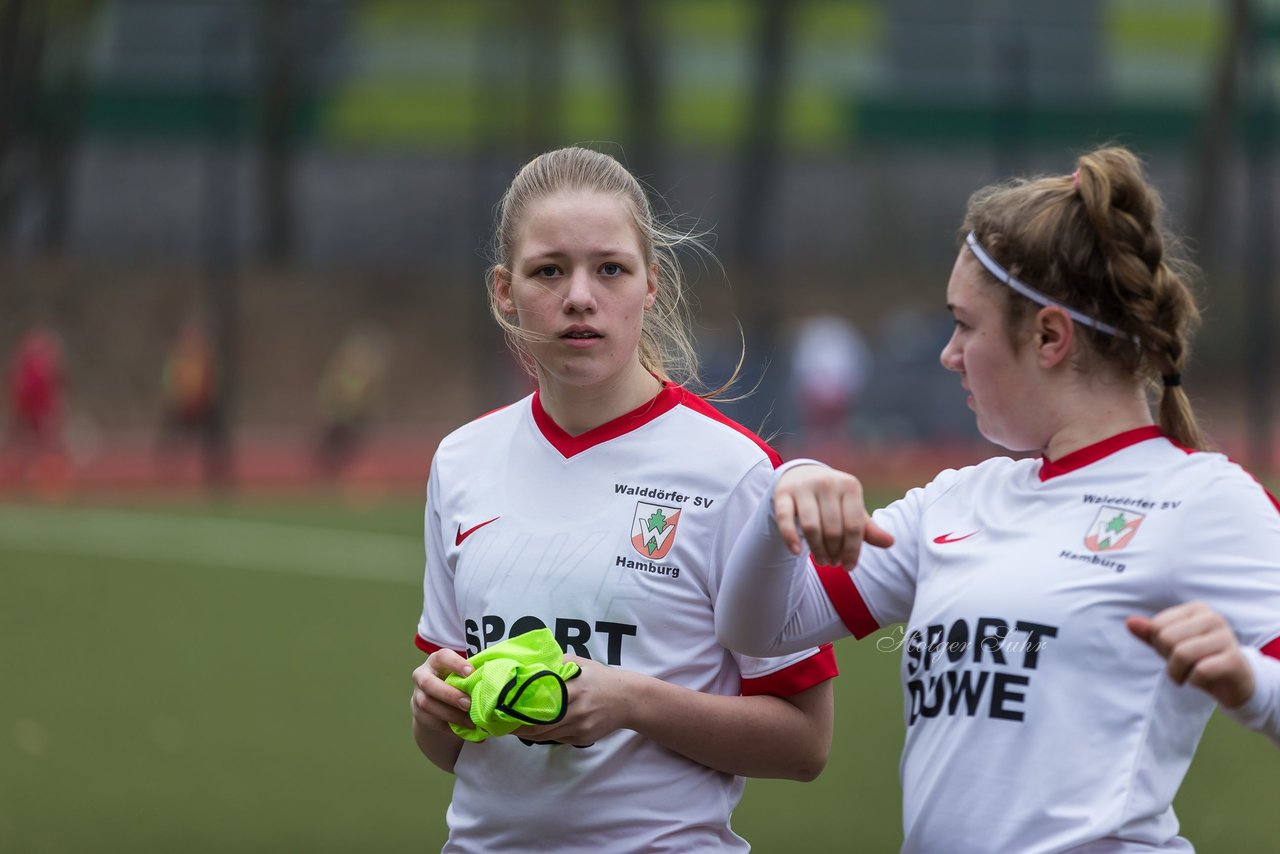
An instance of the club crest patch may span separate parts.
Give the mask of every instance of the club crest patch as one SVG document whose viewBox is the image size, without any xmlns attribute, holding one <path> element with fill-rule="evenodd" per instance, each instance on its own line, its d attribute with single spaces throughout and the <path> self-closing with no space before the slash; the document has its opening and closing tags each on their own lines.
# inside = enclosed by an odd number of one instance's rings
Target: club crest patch
<svg viewBox="0 0 1280 854">
<path fill-rule="evenodd" d="M 1084 539 L 1085 546 L 1094 552 L 1121 550 L 1129 544 L 1146 515 L 1134 511 L 1105 506 L 1099 510 Z"/>
<path fill-rule="evenodd" d="M 659 560 L 667 554 L 674 543 L 680 515 L 680 509 L 644 502 L 637 502 L 632 528 L 631 543 L 638 553 L 649 560 Z"/>
</svg>

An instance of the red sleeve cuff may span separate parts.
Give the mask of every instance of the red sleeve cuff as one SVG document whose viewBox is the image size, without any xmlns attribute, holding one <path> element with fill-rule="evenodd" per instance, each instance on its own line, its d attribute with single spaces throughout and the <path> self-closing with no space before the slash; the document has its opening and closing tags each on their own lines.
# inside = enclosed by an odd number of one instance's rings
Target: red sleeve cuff
<svg viewBox="0 0 1280 854">
<path fill-rule="evenodd" d="M 443 648 L 442 647 L 424 639 L 419 635 L 415 634 L 415 645 L 422 651 L 428 655 Z M 469 657 L 467 651 L 463 650 L 455 650 L 464 658 Z"/>
<path fill-rule="evenodd" d="M 1274 659 L 1280 660 L 1280 637 L 1277 637 L 1270 642 L 1261 649 L 1262 654 L 1273 658 Z"/>
<path fill-rule="evenodd" d="M 838 670 L 832 644 L 828 643 L 821 646 L 815 653 L 804 659 L 775 672 L 759 677 L 742 679 L 740 690 L 741 696 L 767 695 L 785 697 L 797 694 L 838 675 Z"/>
<path fill-rule="evenodd" d="M 880 627 L 868 608 L 852 579 L 851 573 L 838 566 L 814 565 L 820 581 L 831 603 L 854 638 L 861 639 L 877 631 Z"/>
</svg>

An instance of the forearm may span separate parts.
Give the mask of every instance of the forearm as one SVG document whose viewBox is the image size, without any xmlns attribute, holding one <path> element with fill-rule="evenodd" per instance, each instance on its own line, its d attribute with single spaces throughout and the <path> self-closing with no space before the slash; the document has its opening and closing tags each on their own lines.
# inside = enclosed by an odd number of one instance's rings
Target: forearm
<svg viewBox="0 0 1280 854">
<path fill-rule="evenodd" d="M 1255 679 L 1254 696 L 1242 706 L 1235 709 L 1223 709 L 1226 714 L 1247 727 L 1267 736 L 1280 747 L 1280 661 L 1269 657 L 1252 648 L 1241 648 L 1253 671 Z"/>
<path fill-rule="evenodd" d="M 412 725 L 413 736 L 416 744 L 425 757 L 442 770 L 452 774 L 464 741 L 449 731 L 427 729 L 414 717 Z"/>
<path fill-rule="evenodd" d="M 803 548 L 799 555 L 792 554 L 779 533 L 773 512 L 771 492 L 761 501 L 731 551 L 715 607 L 716 634 L 722 644 L 741 653 L 761 657 L 776 656 L 798 651 L 844 636 L 848 631 L 831 605 L 812 567 L 808 550 Z"/>
<path fill-rule="evenodd" d="M 805 781 L 814 779 L 826 764 L 831 742 L 834 712 L 830 679 L 789 698 L 770 696 L 725 696 L 697 692 L 650 677 L 637 675 L 628 728 L 696 762 L 722 772 L 744 776 L 781 778 Z"/>
</svg>

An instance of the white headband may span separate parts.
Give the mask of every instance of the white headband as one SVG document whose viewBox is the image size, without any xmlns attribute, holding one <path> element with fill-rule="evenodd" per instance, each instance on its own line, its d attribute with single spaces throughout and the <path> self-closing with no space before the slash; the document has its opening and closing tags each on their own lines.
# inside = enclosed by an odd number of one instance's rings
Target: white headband
<svg viewBox="0 0 1280 854">
<path fill-rule="evenodd" d="M 1121 337 L 1123 333 L 1110 325 L 1090 317 L 1055 300 L 1040 292 L 1013 276 L 988 254 L 979 242 L 974 232 L 970 231 L 966 237 L 966 243 L 974 256 L 991 275 L 1020 294 L 1042 306 L 1060 308 L 1075 321 L 1095 329 L 1100 332 L 1116 337 Z M 1135 343 L 1141 343 L 1137 335 L 1130 336 Z"/>
</svg>

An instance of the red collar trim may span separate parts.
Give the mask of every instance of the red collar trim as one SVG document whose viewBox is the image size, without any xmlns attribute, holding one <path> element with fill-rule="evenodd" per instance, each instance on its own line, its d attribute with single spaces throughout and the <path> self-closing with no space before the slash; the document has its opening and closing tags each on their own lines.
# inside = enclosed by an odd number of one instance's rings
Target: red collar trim
<svg viewBox="0 0 1280 854">
<path fill-rule="evenodd" d="M 541 405 L 539 392 L 535 390 L 532 401 L 532 412 L 535 423 L 545 438 L 566 460 L 591 448 L 631 432 L 654 420 L 672 409 L 681 402 L 685 393 L 683 388 L 670 382 L 664 382 L 661 391 L 652 399 L 636 409 L 577 436 L 572 436 L 556 424 Z"/>
<path fill-rule="evenodd" d="M 1039 477 L 1042 482 L 1055 477 L 1075 471 L 1100 460 L 1132 445 L 1155 438 L 1163 437 L 1163 433 L 1158 426 L 1150 425 L 1123 432 L 1072 452 L 1055 461 L 1043 457 Z"/>
</svg>

